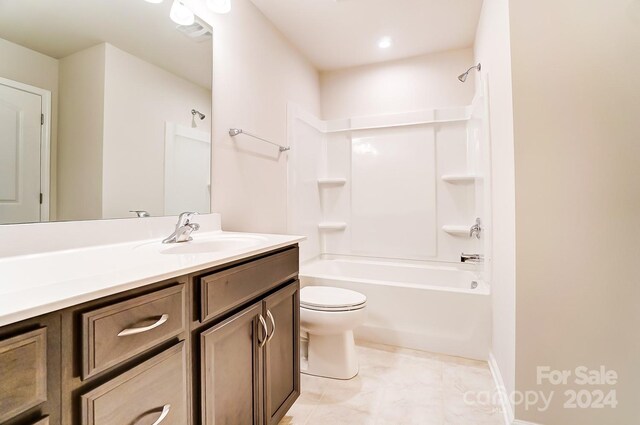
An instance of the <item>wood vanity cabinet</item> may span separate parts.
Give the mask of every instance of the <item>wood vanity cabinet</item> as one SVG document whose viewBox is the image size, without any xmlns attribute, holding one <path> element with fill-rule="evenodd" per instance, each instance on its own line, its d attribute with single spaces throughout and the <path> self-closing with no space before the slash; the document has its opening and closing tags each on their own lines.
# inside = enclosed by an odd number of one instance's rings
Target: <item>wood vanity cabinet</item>
<svg viewBox="0 0 640 425">
<path fill-rule="evenodd" d="M 281 251 L 249 263 L 211 273 L 199 274 L 193 277 L 195 288 L 200 290 L 200 314 L 198 318 L 203 327 L 196 330 L 195 337 L 200 353 L 200 395 L 200 401 L 194 406 L 200 409 L 200 418 L 202 425 L 269 425 L 278 423 L 300 394 L 299 367 L 299 315 L 298 248 Z"/>
<path fill-rule="evenodd" d="M 275 324 L 270 331 L 268 340 L 264 347 L 264 357 L 265 425 L 276 425 L 291 407 L 300 394 L 300 350 L 299 343 L 300 339 L 299 330 L 300 320 L 299 316 L 300 312 L 299 301 L 300 291 L 299 282 L 295 281 L 294 283 L 272 294 L 263 301 L 263 311 Z"/>
<path fill-rule="evenodd" d="M 51 314 L 0 327 L 0 424 L 12 425 L 35 424 L 39 425 L 60 423 L 60 318 Z"/>
<path fill-rule="evenodd" d="M 276 425 L 299 395 L 299 294 L 297 246 L 290 246 L 248 258 L 116 294 L 0 328 L 0 425 L 215 425 Z"/>
<path fill-rule="evenodd" d="M 296 280 L 279 290 L 200 334 L 202 387 L 201 394 L 202 424 L 207 425 L 233 424 L 238 425 L 276 425 L 300 394 L 299 363 L 299 282 Z"/>
<path fill-rule="evenodd" d="M 114 378 L 81 396 L 82 414 L 82 422 L 91 425 L 164 423 L 164 425 L 180 425 L 186 423 L 188 417 L 187 366 L 185 342 L 181 342 L 138 366 Z"/>
<path fill-rule="evenodd" d="M 258 336 L 260 323 L 261 305 L 257 303 L 201 333 L 201 404 L 202 424 L 243 424 L 258 425 L 261 417 L 260 400 L 262 378 L 260 373 L 262 360 L 260 344 Z"/>
</svg>

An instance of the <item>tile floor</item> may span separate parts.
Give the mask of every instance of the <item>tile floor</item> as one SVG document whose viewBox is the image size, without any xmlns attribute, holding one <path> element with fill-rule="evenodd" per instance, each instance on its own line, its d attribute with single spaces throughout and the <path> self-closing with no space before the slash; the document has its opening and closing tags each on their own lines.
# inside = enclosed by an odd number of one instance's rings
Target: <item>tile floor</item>
<svg viewBox="0 0 640 425">
<path fill-rule="evenodd" d="M 302 375 L 302 393 L 298 400 L 279 425 L 434 425 L 502 425 L 502 413 L 498 404 L 492 404 L 491 400 L 482 400 L 474 405 L 465 404 L 464 395 L 467 391 L 490 391 L 494 394 L 495 386 L 487 363 L 437 354 L 366 343 L 358 343 L 360 371 L 357 377 L 348 381 L 333 380 Z"/>
</svg>

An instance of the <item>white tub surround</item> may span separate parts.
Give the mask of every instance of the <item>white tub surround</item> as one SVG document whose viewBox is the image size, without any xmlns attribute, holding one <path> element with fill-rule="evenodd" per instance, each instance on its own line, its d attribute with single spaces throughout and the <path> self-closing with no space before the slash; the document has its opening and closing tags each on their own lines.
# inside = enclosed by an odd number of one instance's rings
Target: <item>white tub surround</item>
<svg viewBox="0 0 640 425">
<path fill-rule="evenodd" d="M 218 214 L 198 216 L 195 221 L 202 225 L 201 231 L 193 233 L 194 240 L 188 243 L 162 244 L 161 240 L 173 231 L 177 218 L 171 217 L 7 226 L 0 226 L 0 237 L 4 242 L 1 253 L 4 258 L 0 258 L 0 326 L 127 290 L 262 253 L 301 242 L 305 238 L 299 236 L 222 232 Z M 15 244 L 16 256 L 6 246 Z M 37 253 L 24 255 L 30 246 Z M 50 251 L 43 251 L 42 246 L 50 247 Z M 72 243 L 81 247 L 71 249 Z"/>
<path fill-rule="evenodd" d="M 489 286 L 472 270 L 465 267 L 428 265 L 416 262 L 355 260 L 336 257 L 312 262 L 301 267 L 300 276 L 302 286 L 321 285 L 350 289 L 366 295 L 368 314 L 365 323 L 354 331 L 356 339 L 483 360 L 487 360 L 489 352 L 491 325 L 490 295 Z"/>
<path fill-rule="evenodd" d="M 461 252 L 483 253 L 482 242 L 468 235 L 477 217 L 483 218 L 481 198 L 484 173 L 476 164 L 478 131 L 474 130 L 474 105 L 323 121 L 290 102 L 288 106 L 288 144 L 293 148 L 289 154 L 288 232 L 307 235 L 309 240 L 301 245 L 301 259 L 306 262 L 323 254 L 450 262 L 459 262 Z"/>
</svg>

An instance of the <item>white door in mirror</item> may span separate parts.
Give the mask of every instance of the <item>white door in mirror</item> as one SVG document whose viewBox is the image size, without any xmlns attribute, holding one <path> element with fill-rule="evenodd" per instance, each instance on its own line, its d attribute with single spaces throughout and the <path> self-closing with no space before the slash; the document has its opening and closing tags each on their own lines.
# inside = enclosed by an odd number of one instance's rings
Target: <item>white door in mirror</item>
<svg viewBox="0 0 640 425">
<path fill-rule="evenodd" d="M 165 158 L 164 215 L 177 215 L 184 211 L 206 212 L 210 211 L 210 170 L 209 166 L 211 147 L 211 137 L 209 133 L 170 122 L 166 122 L 165 129 Z"/>
<path fill-rule="evenodd" d="M 0 223 L 40 222 L 40 186 L 41 134 L 42 98 L 38 95 L 0 84 Z"/>
</svg>

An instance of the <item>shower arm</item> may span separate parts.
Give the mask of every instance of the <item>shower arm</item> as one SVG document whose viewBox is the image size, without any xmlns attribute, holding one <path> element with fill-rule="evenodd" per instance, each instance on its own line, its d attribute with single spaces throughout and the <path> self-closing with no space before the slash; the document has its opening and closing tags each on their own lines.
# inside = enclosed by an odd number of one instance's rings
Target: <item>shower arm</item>
<svg viewBox="0 0 640 425">
<path fill-rule="evenodd" d="M 478 64 L 471 67 L 465 72 L 465 74 L 470 72 L 472 69 L 476 69 L 477 71 L 481 71 L 481 65 L 479 62 Z"/>
</svg>

